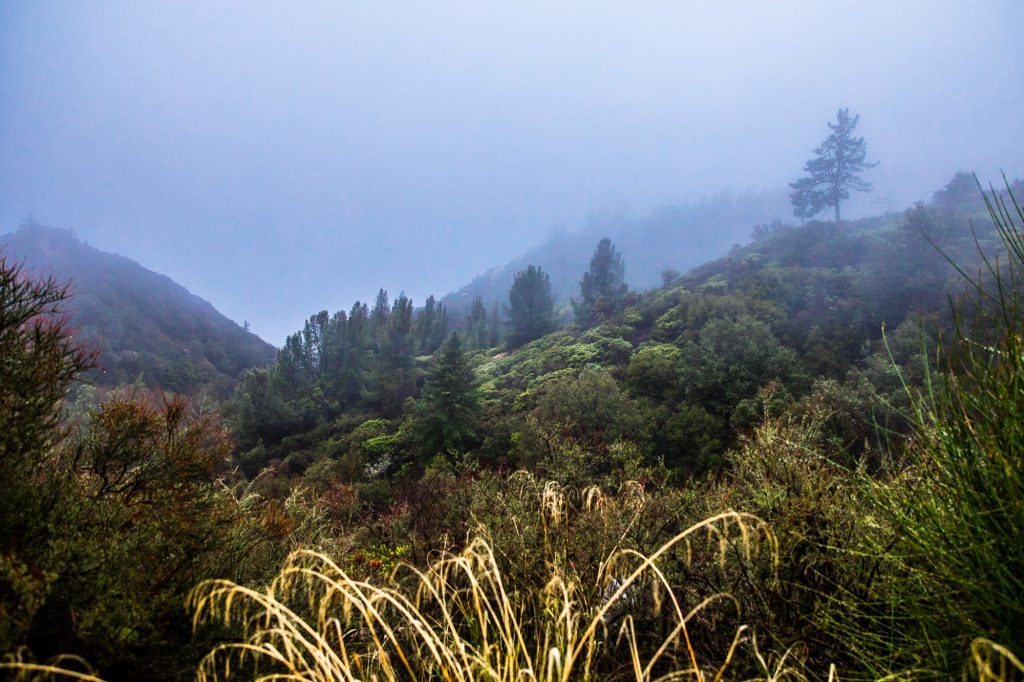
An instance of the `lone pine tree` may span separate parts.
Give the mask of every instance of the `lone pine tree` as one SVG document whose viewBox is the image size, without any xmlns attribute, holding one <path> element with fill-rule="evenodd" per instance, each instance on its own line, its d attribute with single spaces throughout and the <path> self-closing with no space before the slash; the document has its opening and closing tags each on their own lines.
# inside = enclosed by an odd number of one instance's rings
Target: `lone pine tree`
<svg viewBox="0 0 1024 682">
<path fill-rule="evenodd" d="M 849 198 L 849 190 L 864 192 L 872 190 L 872 185 L 859 177 L 862 172 L 878 164 L 865 162 L 866 148 L 863 137 L 854 137 L 854 131 L 859 120 L 859 115 L 850 116 L 847 109 L 839 109 L 836 123 L 827 123 L 832 132 L 820 146 L 814 150 L 814 157 L 807 162 L 804 168 L 808 175 L 789 184 L 793 191 L 790 195 L 796 217 L 813 218 L 829 207 L 833 208 L 836 222 L 840 222 L 840 203 Z"/>
</svg>

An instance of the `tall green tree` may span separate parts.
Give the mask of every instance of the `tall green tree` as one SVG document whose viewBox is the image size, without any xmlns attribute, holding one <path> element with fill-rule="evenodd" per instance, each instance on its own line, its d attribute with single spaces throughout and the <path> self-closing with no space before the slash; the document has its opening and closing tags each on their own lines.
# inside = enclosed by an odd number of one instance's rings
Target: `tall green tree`
<svg viewBox="0 0 1024 682">
<path fill-rule="evenodd" d="M 628 288 L 624 280 L 624 262 L 609 238 L 603 238 L 598 244 L 592 257 L 588 271 L 584 274 L 580 284 L 581 301 L 572 301 L 577 321 L 581 326 L 590 326 L 608 318 L 621 308 Z"/>
<path fill-rule="evenodd" d="M 374 305 L 369 314 L 369 321 L 372 332 L 375 336 L 379 336 L 383 331 L 387 325 L 388 319 L 390 313 L 388 292 L 382 288 L 380 288 L 376 297 Z"/>
<path fill-rule="evenodd" d="M 413 365 L 413 357 L 415 342 L 413 334 L 413 302 L 402 293 L 393 303 L 384 326 L 378 339 L 377 365 L 370 399 L 388 414 L 397 414 L 405 398 L 413 396 L 415 385 L 415 371 Z"/>
<path fill-rule="evenodd" d="M 500 344 L 502 335 L 502 322 L 499 313 L 497 300 L 492 305 L 488 320 L 488 347 L 495 347 Z"/>
<path fill-rule="evenodd" d="M 814 157 L 807 162 L 804 168 L 808 175 L 789 184 L 793 191 L 790 196 L 795 216 L 802 218 L 813 218 L 829 207 L 833 207 L 836 224 L 840 221 L 840 203 L 849 198 L 849 190 L 864 192 L 872 190 L 872 184 L 862 180 L 860 174 L 878 164 L 866 162 L 866 146 L 863 138 L 853 135 L 859 120 L 859 115 L 849 116 L 849 109 L 839 109 L 836 123 L 828 123 L 831 133 L 821 145 L 814 150 Z"/>
<path fill-rule="evenodd" d="M 468 363 L 461 339 L 454 331 L 437 352 L 428 374 L 418 406 L 420 430 L 420 441 L 425 451 L 430 454 L 446 454 L 465 451 L 477 443 L 476 427 L 478 416 L 478 399 L 474 374 Z"/>
<path fill-rule="evenodd" d="M 468 347 L 473 349 L 488 348 L 488 336 L 489 338 L 488 326 L 487 311 L 482 299 L 479 295 L 476 295 L 473 300 L 469 311 L 467 315 L 466 328 L 466 342 Z"/>
<path fill-rule="evenodd" d="M 554 329 L 554 300 L 552 296 L 549 276 L 539 266 L 529 265 L 526 269 L 515 274 L 513 283 L 509 291 L 509 304 L 506 309 L 511 329 L 507 341 L 511 347 L 517 347 L 542 336 Z"/>
</svg>

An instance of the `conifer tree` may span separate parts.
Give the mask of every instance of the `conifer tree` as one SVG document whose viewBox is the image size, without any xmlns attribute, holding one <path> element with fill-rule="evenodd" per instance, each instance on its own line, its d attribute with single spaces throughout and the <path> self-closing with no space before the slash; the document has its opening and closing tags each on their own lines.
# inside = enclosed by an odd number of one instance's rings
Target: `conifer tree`
<svg viewBox="0 0 1024 682">
<path fill-rule="evenodd" d="M 860 173 L 878 164 L 865 162 L 866 148 L 864 139 L 853 134 L 859 120 L 859 115 L 850 116 L 847 109 L 839 109 L 837 116 L 837 123 L 827 123 L 832 132 L 814 152 L 814 157 L 807 162 L 804 168 L 808 175 L 789 184 L 793 191 L 790 195 L 796 217 L 809 218 L 817 216 L 826 208 L 833 207 L 836 224 L 840 221 L 840 203 L 849 198 L 849 190 L 864 192 L 872 190 L 872 184 L 862 180 Z"/>
<path fill-rule="evenodd" d="M 378 338 L 387 326 L 388 318 L 390 313 L 388 292 L 381 287 L 376 297 L 374 305 L 369 316 L 370 325 L 373 331 L 374 336 Z"/>
<path fill-rule="evenodd" d="M 434 322 L 437 312 L 437 303 L 434 296 L 430 295 L 426 300 L 423 308 L 417 312 L 414 330 L 416 349 L 418 353 L 428 353 L 433 351 L 433 348 L 429 348 L 430 338 Z"/>
<path fill-rule="evenodd" d="M 412 301 L 402 293 L 393 303 L 379 343 L 379 351 L 376 376 L 374 398 L 383 411 L 389 414 L 395 414 L 400 410 L 403 400 L 414 393 L 415 378 L 413 368 Z"/>
<path fill-rule="evenodd" d="M 344 382 L 344 389 L 346 400 L 350 404 L 356 402 L 361 396 L 365 383 L 364 372 L 366 368 L 366 359 L 369 323 L 369 309 L 367 304 L 357 301 L 353 305 L 349 312 L 347 330 L 350 359 L 347 365 L 348 370 Z"/>
<path fill-rule="evenodd" d="M 492 305 L 492 308 L 488 318 L 488 343 L 490 347 L 495 347 L 500 344 L 502 335 L 501 330 L 502 324 L 498 308 L 498 304 L 496 300 Z"/>
<path fill-rule="evenodd" d="M 509 346 L 517 347 L 542 336 L 554 329 L 554 300 L 552 296 L 549 276 L 539 267 L 530 264 L 527 269 L 515 274 L 513 283 L 509 291 L 509 304 L 506 310 L 510 323 Z"/>
<path fill-rule="evenodd" d="M 437 350 L 445 340 L 448 334 L 448 316 L 446 306 L 438 304 L 431 327 L 428 346 L 424 350 L 427 352 L 433 352 Z"/>
<path fill-rule="evenodd" d="M 608 318 L 621 307 L 628 289 L 624 279 L 624 263 L 609 238 L 603 238 L 595 249 L 588 271 L 584 274 L 580 284 L 581 298 L 580 302 L 572 301 L 577 321 L 582 326 L 590 326 Z"/>
<path fill-rule="evenodd" d="M 420 441 L 427 454 L 447 454 L 464 451 L 476 444 L 477 438 L 475 430 L 478 413 L 478 399 L 473 371 L 469 365 L 458 332 L 453 332 L 436 353 L 424 386 L 422 396 L 418 404 Z"/>
<path fill-rule="evenodd" d="M 474 298 L 467 316 L 466 332 L 467 336 L 467 346 L 472 349 L 478 349 L 488 347 L 488 324 L 486 308 L 481 297 L 477 294 Z"/>
</svg>

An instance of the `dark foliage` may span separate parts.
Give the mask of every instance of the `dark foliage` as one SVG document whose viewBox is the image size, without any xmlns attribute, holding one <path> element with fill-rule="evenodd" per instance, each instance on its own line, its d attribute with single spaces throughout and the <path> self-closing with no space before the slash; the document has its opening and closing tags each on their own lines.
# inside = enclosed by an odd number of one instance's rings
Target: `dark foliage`
<svg viewBox="0 0 1024 682">
<path fill-rule="evenodd" d="M 511 329 L 508 335 L 508 343 L 513 349 L 551 332 L 555 328 L 554 309 L 554 300 L 551 293 L 550 277 L 540 268 L 530 264 L 527 269 L 516 273 L 508 295 L 509 302 L 506 311 Z"/>
</svg>

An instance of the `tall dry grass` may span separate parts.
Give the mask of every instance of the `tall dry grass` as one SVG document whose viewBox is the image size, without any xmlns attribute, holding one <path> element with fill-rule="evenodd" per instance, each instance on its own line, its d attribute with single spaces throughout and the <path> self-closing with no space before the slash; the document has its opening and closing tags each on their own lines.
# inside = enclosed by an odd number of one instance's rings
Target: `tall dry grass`
<svg viewBox="0 0 1024 682">
<path fill-rule="evenodd" d="M 755 516 L 729 510 L 689 527 L 647 556 L 629 548 L 616 548 L 597 570 L 599 585 L 583 585 L 571 564 L 549 561 L 547 583 L 539 592 L 508 583 L 484 529 L 460 552 L 440 554 L 425 570 L 404 564 L 382 585 L 353 577 L 331 558 L 309 551 L 295 551 L 271 585 L 261 592 L 227 581 L 210 581 L 198 586 L 189 599 L 196 628 L 208 623 L 242 629 L 242 638 L 216 646 L 200 663 L 198 677 L 203 682 L 235 678 L 323 680 L 444 680 L 453 682 L 542 680 L 546 682 L 605 679 L 654 680 L 723 680 L 740 645 L 756 646 L 745 625 L 737 627 L 730 646 L 714 661 L 700 659 L 691 637 L 691 626 L 711 605 L 731 597 L 713 594 L 696 604 L 682 604 L 658 560 L 673 552 L 688 554 L 693 542 L 716 542 L 723 562 L 727 548 L 739 543 L 747 553 L 777 554 L 777 541 L 768 527 Z M 565 490 L 551 484 L 540 488 L 538 503 L 543 524 L 563 524 L 570 508 Z M 651 609 L 664 613 L 670 625 L 657 642 L 637 630 L 637 619 Z M 785 657 L 762 658 L 766 679 L 781 679 L 794 674 Z M 580 494 L 586 505 L 601 505 L 601 492 L 593 488 Z"/>
</svg>

